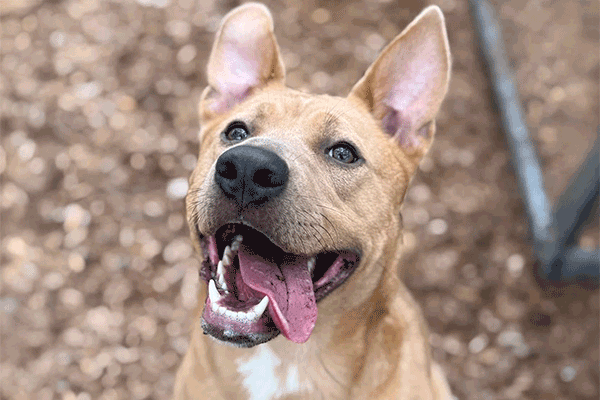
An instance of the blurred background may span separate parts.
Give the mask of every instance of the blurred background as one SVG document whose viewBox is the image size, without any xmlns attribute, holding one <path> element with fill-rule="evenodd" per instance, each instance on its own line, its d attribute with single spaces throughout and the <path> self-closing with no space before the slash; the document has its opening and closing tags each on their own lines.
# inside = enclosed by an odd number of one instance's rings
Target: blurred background
<svg viewBox="0 0 600 400">
<path fill-rule="evenodd" d="M 199 265 L 188 237 L 183 201 L 197 154 L 197 99 L 206 83 L 205 66 L 214 34 L 223 15 L 240 2 L 203 0 L 0 0 L 1 69 L 0 84 L 1 259 L 0 304 L 1 325 L 0 399 L 64 400 L 169 399 L 176 369 L 188 345 L 191 311 L 195 307 Z M 265 1 L 273 12 L 277 37 L 287 66 L 289 87 L 316 92 L 345 95 L 386 43 L 396 35 L 427 5 L 439 4 L 446 16 L 454 63 L 450 91 L 439 115 L 437 138 L 409 192 L 403 212 L 408 252 L 405 280 L 421 305 L 430 325 L 433 357 L 445 367 L 454 393 L 459 399 L 599 399 L 599 293 L 574 287 L 557 296 L 546 296 L 532 277 L 534 259 L 523 205 L 466 0 L 286 1 Z M 558 197 L 592 145 L 599 122 L 599 1 L 494 0 L 529 126 L 542 163 L 546 188 L 552 202 Z M 598 249 L 598 222 L 596 217 L 579 238 L 579 247 Z"/>
</svg>

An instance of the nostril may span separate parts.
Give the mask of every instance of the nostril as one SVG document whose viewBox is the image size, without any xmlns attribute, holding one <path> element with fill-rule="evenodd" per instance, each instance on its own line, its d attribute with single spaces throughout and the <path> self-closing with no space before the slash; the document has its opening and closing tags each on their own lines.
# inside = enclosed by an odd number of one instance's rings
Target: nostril
<svg viewBox="0 0 600 400">
<path fill-rule="evenodd" d="M 235 180 L 237 177 L 237 173 L 238 175 L 237 169 L 234 163 L 230 161 L 223 161 L 225 162 L 221 162 L 216 165 L 216 171 L 218 175 L 225 179 L 230 180 Z"/>
<path fill-rule="evenodd" d="M 255 172 L 253 178 L 253 182 L 257 185 L 261 187 L 268 188 L 272 188 L 280 186 L 285 183 L 285 176 L 274 171 L 270 169 L 260 169 Z"/>
</svg>

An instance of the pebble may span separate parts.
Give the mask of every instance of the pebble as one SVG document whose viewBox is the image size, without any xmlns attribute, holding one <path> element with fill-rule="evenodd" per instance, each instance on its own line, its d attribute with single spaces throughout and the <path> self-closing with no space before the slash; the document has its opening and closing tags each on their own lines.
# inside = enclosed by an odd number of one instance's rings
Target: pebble
<svg viewBox="0 0 600 400">
<path fill-rule="evenodd" d="M 498 344 L 502 346 L 510 346 L 515 347 L 523 343 L 523 337 L 521 333 L 517 331 L 507 329 L 503 331 L 498 335 L 497 340 Z"/>
<path fill-rule="evenodd" d="M 565 382 L 570 382 L 574 380 L 577 374 L 577 370 L 573 367 L 571 366 L 567 366 L 563 368 L 562 368 L 560 372 L 560 378 Z"/>
<path fill-rule="evenodd" d="M 478 354 L 479 353 L 485 349 L 489 342 L 488 336 L 484 334 L 480 334 L 475 337 L 469 342 L 468 347 L 469 351 L 474 354 Z"/>
<path fill-rule="evenodd" d="M 36 157 L 28 164 L 28 168 L 31 173 L 35 175 L 40 175 L 45 171 L 46 165 L 44 159 L 40 157 Z"/>
<path fill-rule="evenodd" d="M 196 56 L 197 55 L 197 51 L 194 45 L 188 44 L 184 46 L 177 52 L 177 54 L 176 58 L 178 62 L 182 64 L 187 64 L 191 62 Z"/>
<path fill-rule="evenodd" d="M 65 288 L 60 291 L 59 296 L 61 302 L 70 308 L 76 308 L 82 305 L 84 301 L 83 294 L 79 290 L 72 288 Z"/>
<path fill-rule="evenodd" d="M 170 5 L 171 1 L 172 0 L 137 0 L 137 3 L 143 6 L 149 6 L 157 8 L 165 8 Z"/>
<path fill-rule="evenodd" d="M 141 252 L 142 257 L 146 259 L 150 259 L 157 255 L 161 252 L 162 248 L 161 243 L 154 239 L 153 239 L 146 242 L 142 245 Z"/>
<path fill-rule="evenodd" d="M 88 326 L 93 330 L 99 333 L 107 333 L 109 329 L 109 323 L 111 316 L 111 314 L 107 307 L 103 306 L 101 306 L 91 309 L 87 312 L 85 321 Z"/>
<path fill-rule="evenodd" d="M 160 276 L 153 279 L 152 283 L 152 287 L 155 292 L 159 293 L 163 293 L 168 290 L 169 286 L 169 283 L 164 277 Z"/>
<path fill-rule="evenodd" d="M 116 279 L 108 285 L 104 291 L 104 299 L 105 303 L 112 305 L 116 305 L 123 302 L 129 298 L 132 293 L 132 286 L 130 282 L 126 280 L 122 279 Z"/>
<path fill-rule="evenodd" d="M 76 97 L 82 100 L 89 100 L 94 98 L 101 93 L 101 85 L 97 82 L 90 82 L 84 83 L 79 85 L 76 89 L 75 94 Z"/>
<path fill-rule="evenodd" d="M 417 203 L 424 203 L 430 200 L 432 195 L 430 189 L 427 185 L 423 184 L 418 184 L 409 189 L 408 197 L 412 200 Z"/>
<path fill-rule="evenodd" d="M 193 248 L 190 244 L 188 239 L 178 238 L 172 241 L 164 248 L 163 253 L 163 257 L 166 262 L 170 263 L 174 263 L 188 258 L 192 256 L 193 252 Z"/>
<path fill-rule="evenodd" d="M 156 333 L 157 327 L 157 323 L 155 319 L 147 315 L 143 315 L 136 318 L 130 325 L 132 327 L 138 331 L 143 339 L 147 341 L 152 339 Z"/>
<path fill-rule="evenodd" d="M 460 150 L 457 158 L 459 163 L 463 168 L 467 168 L 471 166 L 475 161 L 475 155 L 470 150 L 464 149 Z"/>
<path fill-rule="evenodd" d="M 168 216 L 167 224 L 168 228 L 172 231 L 175 232 L 179 231 L 184 225 L 185 221 L 184 217 L 180 214 L 172 214 Z"/>
<path fill-rule="evenodd" d="M 114 354 L 116 360 L 122 364 L 129 364 L 138 361 L 140 356 L 139 349 L 137 348 L 128 348 L 120 346 L 115 349 Z"/>
<path fill-rule="evenodd" d="M 36 150 L 36 144 L 33 140 L 27 139 L 24 143 L 19 146 L 18 153 L 19 158 L 24 162 L 31 160 Z"/>
<path fill-rule="evenodd" d="M 521 276 L 525 265 L 525 261 L 524 257 L 520 254 L 513 254 L 507 258 L 506 263 L 507 268 L 509 272 L 513 277 L 517 278 Z"/>
<path fill-rule="evenodd" d="M 68 257 L 68 265 L 69 267 L 72 271 L 77 273 L 82 271 L 85 267 L 85 261 L 84 257 L 80 254 L 76 252 L 71 252 Z"/>
<path fill-rule="evenodd" d="M 144 213 L 150 217 L 154 217 L 155 218 L 159 217 L 163 215 L 165 211 L 165 206 L 163 202 L 159 200 L 150 200 L 152 201 L 147 201 L 144 205 Z"/>
<path fill-rule="evenodd" d="M 129 227 L 125 227 L 123 228 L 122 228 L 119 234 L 119 241 L 122 247 L 130 247 L 134 245 L 135 243 L 135 232 L 133 228 Z"/>
<path fill-rule="evenodd" d="M 66 366 L 68 365 L 72 362 L 72 358 L 70 354 L 66 351 L 61 351 L 56 354 L 56 363 L 62 366 Z"/>
<path fill-rule="evenodd" d="M 312 21 L 318 24 L 323 24 L 327 23 L 330 19 L 331 18 L 331 14 L 328 9 L 322 8 L 317 8 L 311 15 L 311 17 Z"/>
<path fill-rule="evenodd" d="M 176 178 L 168 181 L 166 192 L 168 197 L 173 200 L 178 200 L 182 199 L 186 196 L 188 189 L 188 182 L 186 178 Z"/>
<path fill-rule="evenodd" d="M 86 239 L 88 235 L 88 229 L 85 227 L 77 227 L 66 234 L 64 238 L 64 246 L 67 248 L 72 249 L 76 247 L 82 243 Z"/>
<path fill-rule="evenodd" d="M 167 22 L 165 27 L 168 34 L 173 37 L 180 39 L 186 39 L 190 35 L 191 31 L 191 26 L 189 22 L 180 20 L 171 20 Z"/>
<path fill-rule="evenodd" d="M 428 223 L 430 219 L 430 215 L 426 209 L 422 207 L 414 208 L 410 214 L 406 213 L 407 217 L 405 221 L 408 225 L 413 223 L 419 225 L 424 225 Z"/>
<path fill-rule="evenodd" d="M 501 356 L 499 350 L 496 348 L 488 348 L 479 353 L 477 358 L 483 363 L 489 366 L 493 366 L 497 364 L 500 360 Z"/>
<path fill-rule="evenodd" d="M 496 308 L 499 314 L 503 319 L 508 320 L 516 321 L 523 317 L 526 311 L 526 304 L 512 296 L 508 291 L 502 290 L 496 297 Z"/>
<path fill-rule="evenodd" d="M 502 321 L 493 315 L 493 313 L 489 309 L 483 308 L 479 313 L 479 321 L 485 326 L 487 330 L 493 333 L 498 332 L 502 326 Z"/>
<path fill-rule="evenodd" d="M 63 212 L 64 224 L 63 224 L 65 231 L 69 232 L 81 227 L 89 225 L 91 221 L 91 217 L 90 213 L 78 204 L 74 203 L 71 203 L 64 208 Z"/>
<path fill-rule="evenodd" d="M 37 265 L 33 263 L 29 262 L 26 262 L 22 264 L 21 268 L 21 272 L 24 277 L 30 280 L 35 280 L 39 277 L 40 273 L 40 271 Z"/>
<path fill-rule="evenodd" d="M 55 48 L 62 48 L 66 43 L 66 41 L 67 37 L 65 33 L 61 31 L 55 31 L 50 34 L 49 39 L 51 45 Z"/>
<path fill-rule="evenodd" d="M 182 157 L 181 161 L 182 165 L 186 170 L 191 171 L 196 167 L 197 163 L 197 158 L 195 155 L 191 154 L 187 154 Z"/>
<path fill-rule="evenodd" d="M 167 153 L 171 153 L 177 150 L 178 144 L 179 146 L 179 141 L 174 135 L 169 134 L 162 136 L 162 137 L 160 141 L 160 145 L 162 152 Z"/>
<path fill-rule="evenodd" d="M 443 339 L 442 346 L 442 348 L 448 353 L 454 356 L 462 355 L 463 351 L 463 344 L 455 337 L 451 336 L 448 336 Z"/>
<path fill-rule="evenodd" d="M 448 225 L 446 221 L 443 219 L 438 218 L 429 222 L 427 229 L 430 234 L 438 236 L 442 235 L 446 233 L 448 229 Z"/>
<path fill-rule="evenodd" d="M 81 347 L 85 345 L 86 341 L 86 337 L 81 331 L 81 330 L 75 327 L 71 327 L 64 330 L 63 337 L 64 342 L 68 345 L 74 347 Z"/>
<path fill-rule="evenodd" d="M 18 307 L 18 303 L 16 299 L 8 297 L 9 298 L 1 298 L 0 301 L 0 309 L 5 313 L 10 314 L 14 313 L 17 309 Z"/>
<path fill-rule="evenodd" d="M 44 287 L 50 290 L 56 290 L 63 286 L 65 279 L 63 275 L 57 272 L 51 272 L 47 274 L 46 274 L 44 278 L 42 283 Z"/>
<path fill-rule="evenodd" d="M 126 95 L 121 95 L 120 97 L 119 95 L 117 102 L 117 106 L 120 111 L 126 112 L 130 112 L 136 109 L 136 100 L 130 96 Z M 114 115 L 115 111 L 111 106 L 110 110 L 112 110 L 106 116 L 110 116 Z"/>
</svg>

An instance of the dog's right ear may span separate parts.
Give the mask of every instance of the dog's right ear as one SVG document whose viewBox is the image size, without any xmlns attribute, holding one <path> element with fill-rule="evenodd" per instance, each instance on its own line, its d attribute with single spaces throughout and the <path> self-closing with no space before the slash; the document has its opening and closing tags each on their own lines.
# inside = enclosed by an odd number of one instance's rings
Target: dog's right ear
<svg viewBox="0 0 600 400">
<path fill-rule="evenodd" d="M 208 86 L 203 92 L 200 102 L 200 121 L 206 121 L 213 117 L 224 113 L 243 101 L 255 90 L 272 83 L 284 83 L 285 70 L 273 30 L 273 22 L 270 12 L 264 5 L 256 3 L 247 3 L 230 11 L 223 19 L 212 48 L 207 70 Z"/>
</svg>

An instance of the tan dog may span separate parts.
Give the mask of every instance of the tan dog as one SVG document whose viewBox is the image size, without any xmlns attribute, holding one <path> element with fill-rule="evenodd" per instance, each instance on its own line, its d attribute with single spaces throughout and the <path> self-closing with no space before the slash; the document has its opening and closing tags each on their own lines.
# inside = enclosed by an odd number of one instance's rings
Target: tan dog
<svg viewBox="0 0 600 400">
<path fill-rule="evenodd" d="M 208 66 L 208 84 L 199 105 L 201 122 L 199 162 L 190 179 L 187 208 L 192 237 L 203 257 L 201 305 L 189 348 L 177 376 L 174 399 L 452 399 L 444 375 L 431 361 L 427 330 L 421 311 L 397 275 L 402 251 L 400 209 L 407 187 L 434 136 L 434 119 L 447 90 L 450 72 L 450 56 L 443 15 L 437 6 L 425 9 L 382 53 L 346 98 L 307 94 L 285 88 L 284 71 L 269 11 L 262 5 L 250 3 L 232 10 L 224 19 L 213 46 Z"/>
</svg>

